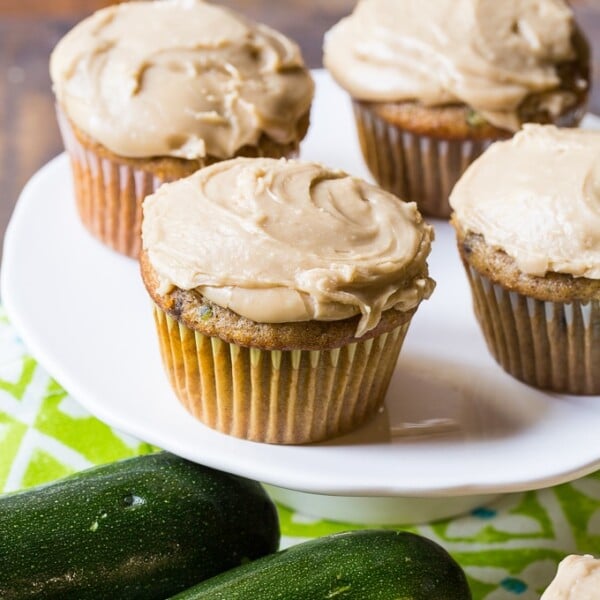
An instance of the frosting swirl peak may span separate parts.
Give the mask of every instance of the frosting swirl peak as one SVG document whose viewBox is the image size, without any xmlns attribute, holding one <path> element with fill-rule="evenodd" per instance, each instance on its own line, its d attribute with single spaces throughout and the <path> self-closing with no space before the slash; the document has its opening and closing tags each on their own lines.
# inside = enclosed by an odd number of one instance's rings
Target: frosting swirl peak
<svg viewBox="0 0 600 600">
<path fill-rule="evenodd" d="M 84 132 L 116 154 L 131 157 L 171 156 L 192 159 L 205 157 L 228 158 L 244 145 L 255 145 L 263 133 L 280 143 L 296 142 L 298 120 L 309 112 L 314 86 L 297 46 L 283 35 L 263 25 L 253 23 L 227 9 L 197 0 L 162 0 L 123 3 L 100 10 L 80 23 L 59 42 L 51 56 L 50 71 L 59 104 L 73 122 Z"/>
<path fill-rule="evenodd" d="M 143 244 L 164 293 L 174 286 L 183 289 L 196 289 L 210 300 L 254 321 L 270 323 L 313 320 L 338 320 L 361 314 L 357 337 L 376 326 L 383 311 L 392 308 L 409 311 L 432 293 L 433 285 L 427 274 L 426 258 L 429 253 L 432 230 L 422 220 L 414 204 L 404 203 L 391 194 L 342 172 L 329 170 L 317 163 L 284 160 L 237 158 L 202 169 L 188 178 L 163 186 L 144 202 Z"/>
<path fill-rule="evenodd" d="M 522 272 L 541 277 L 549 271 L 600 280 L 600 132 L 578 129 L 560 129 L 553 126 L 527 125 L 510 140 L 494 144 L 470 166 L 456 185 L 450 197 L 450 202 L 455 214 L 455 220 L 465 231 L 481 234 L 488 245 L 501 249 L 514 259 Z"/>
<path fill-rule="evenodd" d="M 575 53 L 571 39 L 574 31 L 573 14 L 564 0 L 359 0 L 354 12 L 331 29 L 325 37 L 324 63 L 338 82 L 359 100 L 390 102 L 410 100 L 419 101 L 426 105 L 466 104 L 478 111 L 494 126 L 516 131 L 520 124 L 517 113 L 518 106 L 529 94 L 556 89 L 560 84 L 556 64 L 575 59 Z M 546 108 L 557 113 L 576 101 L 573 94 L 558 90 Z"/>
</svg>

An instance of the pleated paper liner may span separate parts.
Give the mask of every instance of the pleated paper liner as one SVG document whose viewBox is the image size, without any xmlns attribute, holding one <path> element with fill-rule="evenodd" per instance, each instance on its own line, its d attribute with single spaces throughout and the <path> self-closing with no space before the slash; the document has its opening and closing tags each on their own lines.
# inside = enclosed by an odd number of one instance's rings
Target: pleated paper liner
<svg viewBox="0 0 600 600">
<path fill-rule="evenodd" d="M 73 175 L 75 199 L 80 219 L 91 234 L 106 245 L 120 253 L 137 259 L 141 248 L 141 233 L 142 203 L 144 198 L 155 191 L 165 180 L 151 171 L 135 167 L 124 161 L 101 156 L 91 148 L 86 147 L 76 136 L 67 118 L 58 110 L 58 120 L 64 144 L 69 156 Z"/>
<path fill-rule="evenodd" d="M 448 198 L 454 185 L 467 168 L 494 140 L 450 140 L 414 133 L 387 122 L 361 103 L 354 101 L 353 106 L 361 149 L 365 161 L 375 180 L 380 186 L 396 195 L 405 201 L 414 201 L 424 215 L 437 218 L 448 218 L 451 213 Z"/>
<path fill-rule="evenodd" d="M 467 265 L 467 274 L 472 290 L 475 312 L 484 334 L 488 347 L 499 364 L 512 376 L 534 387 L 551 391 L 570 394 L 600 394 L 600 301 L 562 303 L 537 300 L 506 289 L 478 273 L 472 266 Z"/>
<path fill-rule="evenodd" d="M 334 349 L 319 351 L 293 350 L 264 350 L 229 344 L 216 337 L 208 337 L 183 325 L 155 306 L 154 313 L 163 361 L 172 386 L 179 400 L 191 414 L 206 425 L 225 434 L 254 441 L 281 444 L 300 444 L 328 439 L 356 429 L 375 415 L 382 406 L 409 323 L 405 322 L 393 330 L 376 337 Z"/>
</svg>

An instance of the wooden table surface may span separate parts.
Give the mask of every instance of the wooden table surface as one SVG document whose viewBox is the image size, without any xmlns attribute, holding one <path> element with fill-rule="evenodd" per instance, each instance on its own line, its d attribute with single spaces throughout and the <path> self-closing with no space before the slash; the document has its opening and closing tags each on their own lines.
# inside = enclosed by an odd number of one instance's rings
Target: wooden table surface
<svg viewBox="0 0 600 600">
<path fill-rule="evenodd" d="M 0 0 L 0 243 L 20 190 L 29 177 L 43 164 L 63 150 L 55 120 L 52 94 L 48 72 L 48 58 L 51 50 L 63 34 L 78 21 L 100 6 L 110 4 L 110 0 Z M 286 0 L 278 2 L 271 0 L 222 0 L 222 4 L 228 5 L 257 20 L 273 26 L 293 38 L 300 44 L 307 62 L 312 67 L 321 67 L 321 46 L 323 33 L 342 16 L 350 12 L 355 0 Z M 578 20 L 592 44 L 594 59 L 594 80 L 599 83 L 593 87 L 590 108 L 590 112 L 600 113 L 600 0 L 578 0 L 573 3 Z"/>
</svg>

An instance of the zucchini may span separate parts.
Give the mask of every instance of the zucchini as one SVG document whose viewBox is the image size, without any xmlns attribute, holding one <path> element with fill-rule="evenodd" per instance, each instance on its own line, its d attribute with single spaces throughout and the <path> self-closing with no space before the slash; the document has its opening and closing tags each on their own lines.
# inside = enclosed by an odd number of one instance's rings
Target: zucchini
<svg viewBox="0 0 600 600">
<path fill-rule="evenodd" d="M 43 599 L 80 600 L 110 598 L 161 600 L 218 573 L 277 550 L 279 542 L 279 525 L 275 506 L 258 483 L 201 466 L 166 453 L 156 453 L 93 468 L 41 487 L 0 497 L 0 598 L 4 600 Z"/>
<path fill-rule="evenodd" d="M 175 596 L 173 600 L 469 600 L 471 595 L 464 572 L 445 550 L 435 543 L 425 538 L 411 533 L 386 530 L 363 530 L 331 535 L 306 542 L 246 564 L 207 580 Z"/>
</svg>

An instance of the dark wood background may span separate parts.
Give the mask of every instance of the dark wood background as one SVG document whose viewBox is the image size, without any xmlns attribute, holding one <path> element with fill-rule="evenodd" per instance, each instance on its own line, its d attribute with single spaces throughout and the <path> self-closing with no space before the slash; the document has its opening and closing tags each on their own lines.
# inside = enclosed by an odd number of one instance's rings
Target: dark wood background
<svg viewBox="0 0 600 600">
<path fill-rule="evenodd" d="M 48 70 L 48 56 L 60 37 L 78 21 L 100 7 L 110 4 L 110 0 L 0 0 L 0 243 L 19 192 L 26 181 L 40 166 L 63 150 L 56 124 Z M 257 20 L 273 26 L 293 38 L 300 44 L 307 62 L 311 67 L 321 67 L 321 46 L 324 32 L 340 18 L 352 10 L 355 0 L 329 0 L 322 2 L 315 0 L 222 0 L 222 4 L 228 5 Z M 573 4 L 580 24 L 591 42 L 594 56 L 594 79 L 599 83 L 593 87 L 590 111 L 600 114 L 600 0 L 575 0 Z"/>
</svg>

